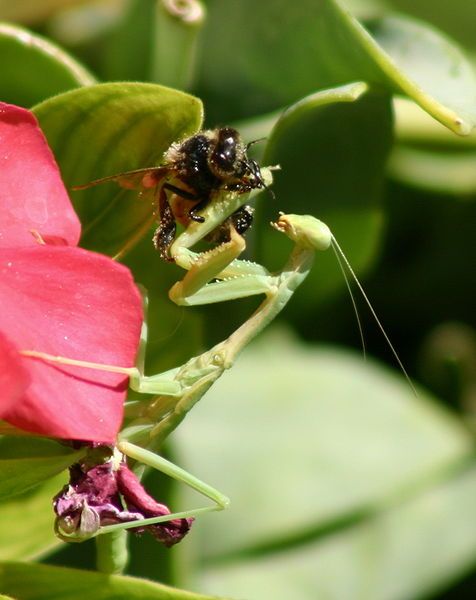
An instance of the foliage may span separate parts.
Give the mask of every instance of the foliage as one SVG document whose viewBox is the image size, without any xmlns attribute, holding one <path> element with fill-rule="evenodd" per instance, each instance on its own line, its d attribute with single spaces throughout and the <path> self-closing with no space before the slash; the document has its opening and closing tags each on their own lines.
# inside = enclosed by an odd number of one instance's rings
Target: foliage
<svg viewBox="0 0 476 600">
<path fill-rule="evenodd" d="M 471 266 L 474 262 L 475 172 L 476 77 L 471 59 L 457 45 L 468 42 L 476 17 L 470 1 L 438 2 L 307 0 L 210 0 L 202 7 L 197 0 L 181 3 L 186 13 L 170 14 L 180 3 L 149 0 L 58 2 L 10 4 L 0 15 L 11 22 L 0 27 L 2 100 L 33 109 L 54 153 L 67 188 L 122 171 L 159 164 L 168 145 L 205 126 L 236 125 L 247 141 L 268 138 L 251 149 L 263 165 L 280 165 L 273 186 L 276 199 L 265 193 L 257 197 L 255 226 L 247 235 L 249 258 L 280 269 L 290 245 L 268 226 L 280 211 L 315 215 L 329 225 L 361 280 L 419 392 L 416 399 L 364 305 L 360 312 L 370 360 L 363 359 L 354 312 L 333 253 L 319 255 L 311 275 L 296 293 L 277 326 L 246 350 L 236 366 L 217 383 L 172 437 L 168 450 L 177 463 L 224 490 L 233 499 L 229 512 L 198 518 L 188 539 L 169 551 L 146 537 L 132 540 L 128 576 L 108 576 L 83 570 L 94 568 L 91 543 L 62 546 L 52 535 L 51 498 L 66 480 L 57 474 L 79 457 L 52 441 L 4 437 L 0 446 L 0 559 L 0 592 L 18 600 L 48 598 L 210 598 L 209 594 L 233 598 L 407 600 L 419 597 L 451 598 L 465 589 L 449 587 L 476 566 L 476 472 L 474 460 L 474 393 L 476 377 L 476 343 Z M 232 332 L 254 308 L 250 300 L 202 309 L 177 307 L 167 299 L 167 290 L 182 276 L 176 266 L 161 261 L 151 244 L 154 217 L 135 192 L 105 185 L 69 194 L 82 223 L 81 247 L 120 259 L 150 294 L 147 373 L 175 367 Z M 195 499 L 154 472 L 145 479 L 163 501 L 188 508 Z M 447 25 L 456 42 L 434 27 Z M 411 11 L 415 15 L 392 14 L 391 9 Z M 189 593 L 163 584 L 193 589 Z"/>
</svg>

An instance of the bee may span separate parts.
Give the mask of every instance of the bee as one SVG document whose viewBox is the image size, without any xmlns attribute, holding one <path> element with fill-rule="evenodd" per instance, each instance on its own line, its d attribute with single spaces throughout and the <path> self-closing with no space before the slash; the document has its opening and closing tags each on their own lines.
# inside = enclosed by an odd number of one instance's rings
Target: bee
<svg viewBox="0 0 476 600">
<path fill-rule="evenodd" d="M 250 144 L 244 144 L 238 131 L 230 127 L 224 127 L 208 130 L 204 130 L 171 145 L 165 153 L 162 164 L 156 167 L 147 167 L 99 179 L 84 185 L 73 188 L 77 190 L 86 188 L 109 181 L 115 181 L 125 189 L 137 189 L 142 192 L 155 188 L 154 207 L 157 215 L 158 225 L 153 237 L 154 244 L 163 259 L 171 261 L 169 250 L 175 238 L 177 222 L 185 227 L 192 221 L 202 223 L 205 219 L 199 213 L 212 201 L 215 193 L 226 190 L 242 194 L 255 189 L 267 189 L 259 164 L 247 155 Z M 235 227 L 238 233 L 243 234 L 252 224 L 252 209 L 248 206 L 242 206 L 211 237 L 212 241 L 224 242 L 227 237 L 226 229 L 231 224 Z"/>
</svg>

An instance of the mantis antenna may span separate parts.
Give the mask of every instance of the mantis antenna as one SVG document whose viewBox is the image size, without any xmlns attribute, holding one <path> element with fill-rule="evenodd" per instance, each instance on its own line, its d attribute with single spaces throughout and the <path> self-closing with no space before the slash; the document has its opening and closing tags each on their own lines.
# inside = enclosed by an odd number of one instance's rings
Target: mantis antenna
<svg viewBox="0 0 476 600">
<path fill-rule="evenodd" d="M 355 282 L 380 330 L 400 368 L 413 392 L 416 398 L 418 395 L 416 389 L 397 352 L 376 313 L 367 295 L 343 251 L 333 235 L 331 237 L 331 244 L 346 281 L 347 287 L 351 296 L 352 302 L 357 319 L 365 356 L 365 348 L 361 323 L 355 302 L 343 265 L 347 268 L 352 278 Z"/>
<path fill-rule="evenodd" d="M 346 273 L 344 267 L 341 256 L 332 242 L 335 240 L 333 236 L 331 242 L 333 251 L 346 284 L 347 289 L 349 293 L 356 318 L 358 326 L 359 333 L 364 359 L 365 361 L 367 357 L 366 347 L 362 324 L 355 299 Z"/>
</svg>

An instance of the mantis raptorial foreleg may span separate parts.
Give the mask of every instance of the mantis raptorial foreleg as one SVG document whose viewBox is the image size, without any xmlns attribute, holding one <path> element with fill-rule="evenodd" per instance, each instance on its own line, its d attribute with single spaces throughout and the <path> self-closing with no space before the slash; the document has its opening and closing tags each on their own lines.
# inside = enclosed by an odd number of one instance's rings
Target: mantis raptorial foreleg
<svg viewBox="0 0 476 600">
<path fill-rule="evenodd" d="M 178 543 L 189 530 L 194 517 L 212 511 L 223 510 L 229 505 L 229 499 L 214 488 L 162 457 L 126 441 L 120 441 L 114 448 L 103 446 L 91 447 L 80 462 L 72 467 L 70 482 L 54 499 L 55 521 L 55 532 L 63 541 L 80 542 L 96 537 L 97 561 L 98 570 L 109 573 L 118 573 L 125 569 L 128 559 L 126 531 L 130 529 L 137 533 L 148 531 L 167 546 Z M 126 456 L 145 465 L 150 466 L 174 479 L 187 485 L 212 501 L 213 505 L 204 506 L 190 510 L 171 513 L 166 506 L 157 502 L 146 491 L 125 461 Z"/>
<path fill-rule="evenodd" d="M 78 541 L 98 535 L 98 569 L 110 572 L 120 572 L 128 561 L 123 530 L 153 526 L 179 519 L 184 519 L 214 510 L 223 510 L 228 504 L 228 498 L 207 484 L 144 447 L 159 449 L 162 443 L 225 370 L 231 367 L 239 352 L 281 311 L 310 270 L 316 249 L 325 249 L 330 245 L 332 237 L 326 225 L 311 217 L 301 217 L 294 215 L 281 215 L 274 227 L 292 239 L 295 245 L 285 266 L 280 272 L 272 274 L 260 265 L 236 259 L 243 246 L 242 239 L 231 225 L 229 242 L 210 253 L 196 255 L 188 249 L 181 235 L 176 242 L 175 254 L 177 261 L 189 271 L 183 281 L 172 288 L 170 295 L 177 302 L 183 304 L 201 304 L 263 293 L 265 298 L 253 315 L 225 340 L 202 354 L 189 360 L 181 367 L 150 377 L 144 375 L 143 369 L 148 326 L 144 323 L 136 366 L 132 368 L 98 364 L 24 350 L 23 355 L 52 362 L 124 373 L 129 379 L 131 388 L 145 394 L 154 394 L 154 398 L 148 401 L 136 401 L 126 406 L 125 425 L 119 436 L 115 451 L 161 471 L 191 487 L 213 501 L 214 505 L 175 513 L 117 522 L 111 525 L 102 521 L 101 516 L 90 507 L 81 505 L 79 520 L 65 521 L 72 526 L 71 535 L 61 527 L 62 519 L 57 519 L 57 532 L 63 540 Z M 193 223 L 192 227 L 197 229 L 206 225 Z M 82 530 L 84 510 L 86 529 Z M 88 478 L 89 470 L 83 475 Z"/>
<path fill-rule="evenodd" d="M 126 414 L 129 418 L 121 438 L 132 440 L 145 446 L 158 447 L 166 437 L 183 419 L 188 412 L 225 370 L 231 367 L 237 355 L 282 309 L 310 270 L 316 250 L 329 248 L 332 237 L 327 226 L 311 216 L 282 215 L 274 226 L 294 241 L 295 247 L 282 271 L 272 274 L 259 264 L 234 259 L 235 252 L 233 239 L 235 232 L 231 232 L 231 263 L 228 249 L 196 255 L 184 246 L 182 236 L 187 236 L 186 243 L 196 239 L 187 230 L 176 240 L 177 248 L 173 249 L 189 272 L 183 281 L 172 288 L 171 295 L 175 300 L 185 304 L 201 304 L 265 293 L 265 299 L 250 318 L 225 340 L 204 353 L 191 359 L 181 367 L 153 376 L 144 376 L 143 363 L 147 329 L 144 325 L 137 367 L 127 368 L 74 360 L 33 351 L 23 351 L 25 355 L 59 363 L 124 373 L 130 377 L 130 387 L 136 391 L 157 396 L 153 401 L 133 403 Z M 201 229 L 206 223 L 192 223 L 193 229 Z M 190 295 L 185 295 L 196 287 L 198 280 L 202 285 Z M 202 283 L 214 279 L 212 283 Z"/>
<path fill-rule="evenodd" d="M 167 475 L 177 481 L 185 484 L 213 502 L 215 504 L 185 511 L 164 514 L 159 516 L 109 525 L 99 526 L 92 531 L 80 533 L 78 538 L 78 530 L 69 533 L 63 530 L 61 522 L 56 524 L 57 532 L 63 539 L 70 541 L 83 541 L 84 539 L 127 529 L 141 528 L 171 521 L 177 519 L 184 519 L 196 516 L 211 511 L 218 511 L 226 509 L 230 503 L 230 499 L 214 488 L 168 460 L 148 450 L 125 441 L 119 441 L 116 446 L 114 452 L 115 461 L 121 460 L 122 456 L 126 456 Z"/>
<path fill-rule="evenodd" d="M 125 441 L 117 443 L 118 450 L 127 456 L 159 471 L 184 484 L 198 492 L 205 497 L 213 501 L 214 505 L 202 507 L 190 510 L 170 514 L 141 521 L 141 525 L 156 524 L 162 522 L 166 522 L 173 519 L 193 517 L 211 511 L 218 511 L 226 509 L 230 503 L 230 499 L 214 488 L 168 460 L 148 450 Z M 108 533 L 109 530 L 105 526 L 100 533 Z M 135 524 L 126 524 L 126 528 L 131 528 Z"/>
</svg>

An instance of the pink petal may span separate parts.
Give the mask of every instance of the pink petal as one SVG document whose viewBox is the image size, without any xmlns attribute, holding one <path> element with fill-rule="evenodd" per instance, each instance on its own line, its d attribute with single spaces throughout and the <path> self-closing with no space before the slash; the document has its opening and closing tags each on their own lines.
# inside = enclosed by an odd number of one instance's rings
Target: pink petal
<svg viewBox="0 0 476 600">
<path fill-rule="evenodd" d="M 0 247 L 27 246 L 34 246 L 38 244 L 31 232 L 36 230 L 44 240 L 73 245 L 78 243 L 81 227 L 62 181 L 58 167 L 33 114 L 25 109 L 0 102 Z"/>
<path fill-rule="evenodd" d="M 142 316 L 141 298 L 128 269 L 106 257 L 78 248 L 37 246 L 32 248 L 0 249 L 0 328 L 15 344 L 19 350 L 34 350 L 75 359 L 128 367 L 133 365 L 138 346 Z M 0 405 L 0 416 L 17 427 L 51 437 L 87 440 L 109 443 L 114 441 L 122 420 L 123 406 L 128 380 L 124 375 L 82 368 L 49 363 L 39 359 L 25 357 L 23 362 L 27 367 L 32 383 L 13 409 Z"/>
<path fill-rule="evenodd" d="M 6 336 L 0 333 L 0 375 L 1 403 L 7 410 L 14 405 L 17 400 L 21 397 L 30 382 L 30 378 L 26 369 L 22 363 L 22 359 L 14 345 L 10 342 Z"/>
</svg>

